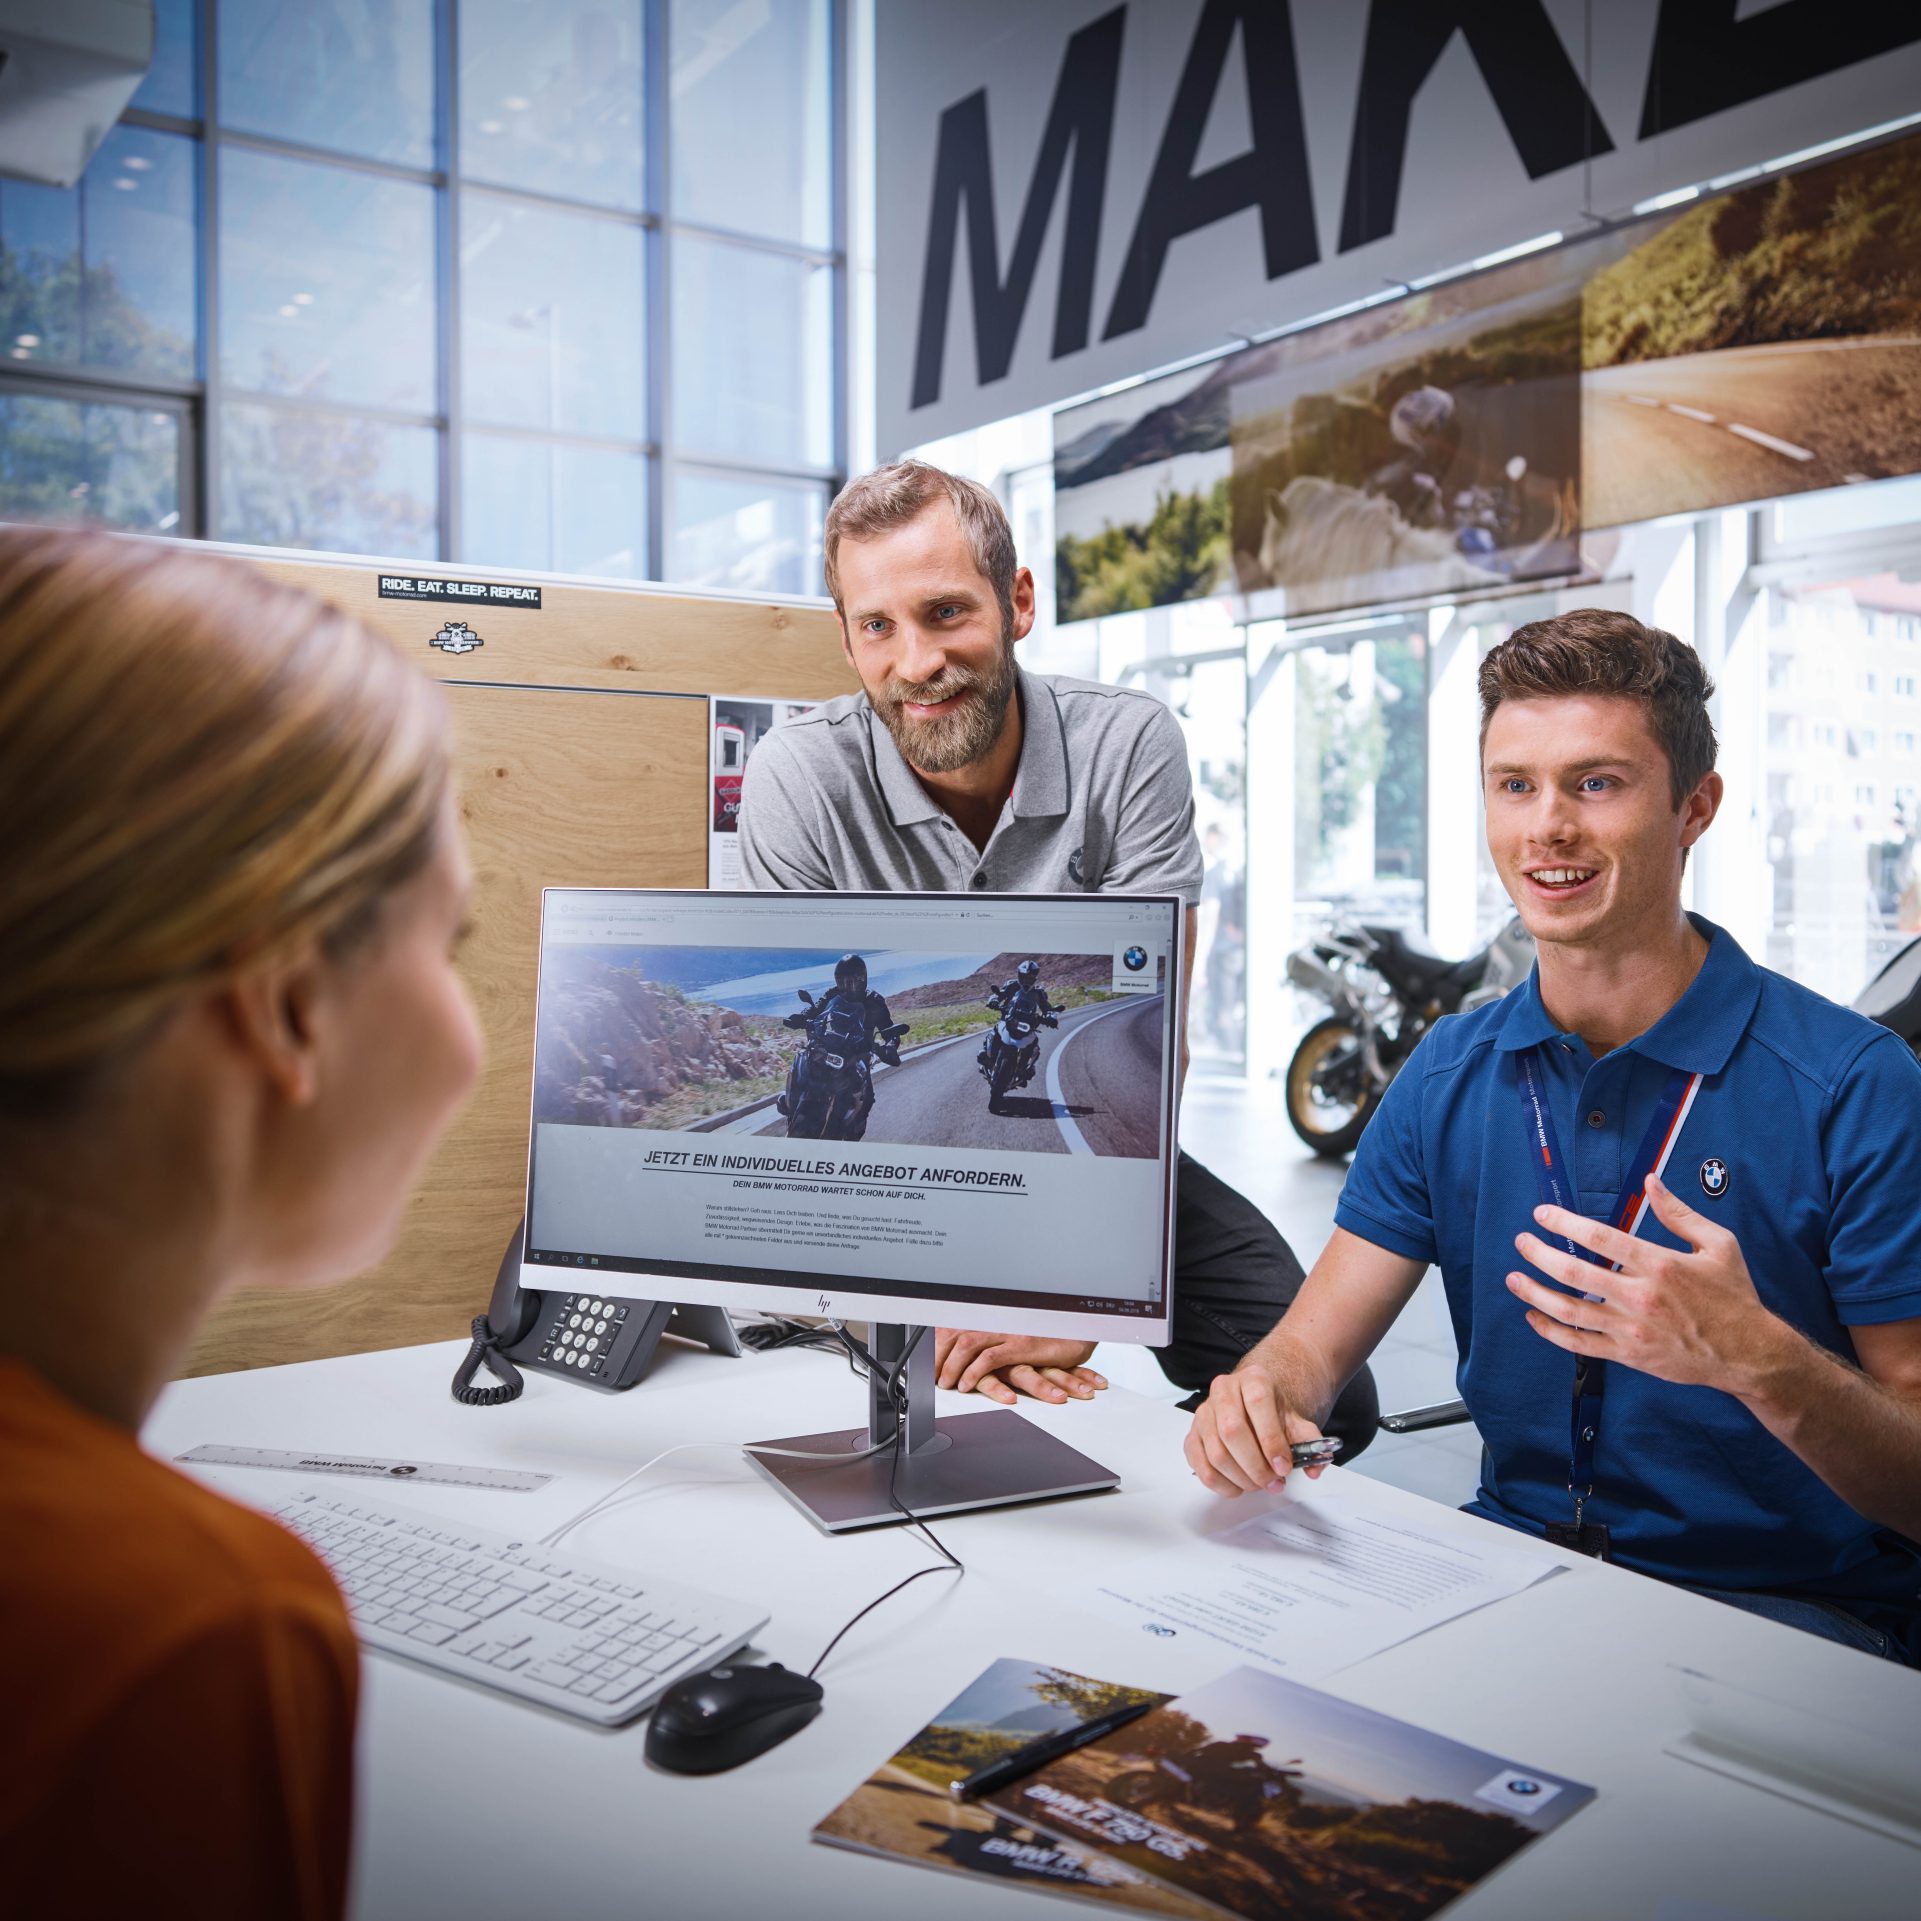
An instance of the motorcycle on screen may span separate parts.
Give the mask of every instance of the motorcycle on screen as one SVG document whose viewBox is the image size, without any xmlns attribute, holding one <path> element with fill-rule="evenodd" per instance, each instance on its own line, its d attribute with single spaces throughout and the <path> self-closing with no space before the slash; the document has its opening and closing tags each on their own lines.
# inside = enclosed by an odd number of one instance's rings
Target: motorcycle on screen
<svg viewBox="0 0 1921 1921">
<path fill-rule="evenodd" d="M 1287 980 L 1328 1003 L 1333 1012 L 1310 1027 L 1299 1043 L 1286 1072 L 1286 1108 L 1296 1135 L 1317 1154 L 1335 1159 L 1352 1151 L 1396 1073 L 1437 1019 L 1499 998 L 1526 978 L 1534 962 L 1534 941 L 1517 916 L 1485 947 L 1458 963 L 1434 953 L 1397 928 L 1375 924 L 1338 926 L 1288 957 Z"/>
<path fill-rule="evenodd" d="M 1056 1016 L 1017 1007 L 1003 1013 L 991 1031 L 978 1063 L 979 1072 L 989 1081 L 989 1113 L 1003 1114 L 1005 1096 L 1012 1090 L 1026 1086 L 1032 1079 L 1039 1057 L 1039 1027 L 1058 1028 L 1059 1022 Z"/>
<path fill-rule="evenodd" d="M 899 1065 L 898 1041 L 910 1030 L 905 1022 L 875 1029 L 859 1014 L 837 1000 L 819 1005 L 807 989 L 798 990 L 807 1011 L 786 1017 L 787 1025 L 803 1027 L 807 1038 L 790 1066 L 787 1087 L 777 1106 L 786 1117 L 788 1137 L 856 1141 L 862 1138 L 874 1099 L 871 1062 L 875 1057 L 890 1065 Z"/>
</svg>

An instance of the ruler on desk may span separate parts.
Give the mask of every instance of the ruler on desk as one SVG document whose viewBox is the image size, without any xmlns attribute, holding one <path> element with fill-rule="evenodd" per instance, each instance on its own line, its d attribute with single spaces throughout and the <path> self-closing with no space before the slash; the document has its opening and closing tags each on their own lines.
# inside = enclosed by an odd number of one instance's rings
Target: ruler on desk
<svg viewBox="0 0 1921 1921">
<path fill-rule="evenodd" d="M 314 1474 L 335 1474 L 359 1478 L 389 1478 L 503 1491 L 535 1492 L 555 1478 L 548 1474 L 480 1466 L 316 1453 L 311 1454 L 219 1444 L 203 1444 L 175 1458 L 183 1464 L 286 1470 Z"/>
</svg>

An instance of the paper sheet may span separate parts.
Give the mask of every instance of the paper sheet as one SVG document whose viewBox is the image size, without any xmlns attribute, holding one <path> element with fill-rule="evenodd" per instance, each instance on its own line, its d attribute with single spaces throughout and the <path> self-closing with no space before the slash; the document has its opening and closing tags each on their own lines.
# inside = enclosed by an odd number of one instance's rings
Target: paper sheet
<svg viewBox="0 0 1921 1921">
<path fill-rule="evenodd" d="M 1395 1514 L 1362 1512 L 1341 1487 L 1342 1476 L 1332 1475 L 1306 1493 L 1291 1496 L 1239 1526 L 1210 1538 L 1197 1537 L 1176 1556 L 1164 1550 L 1129 1563 L 1094 1588 L 1095 1610 L 1133 1623 L 1159 1638 L 1217 1647 L 1303 1681 L 1330 1674 L 1442 1623 L 1522 1590 L 1555 1571 L 1556 1564 L 1509 1540 L 1491 1523 L 1466 1523 L 1450 1513 L 1430 1525 Z"/>
</svg>

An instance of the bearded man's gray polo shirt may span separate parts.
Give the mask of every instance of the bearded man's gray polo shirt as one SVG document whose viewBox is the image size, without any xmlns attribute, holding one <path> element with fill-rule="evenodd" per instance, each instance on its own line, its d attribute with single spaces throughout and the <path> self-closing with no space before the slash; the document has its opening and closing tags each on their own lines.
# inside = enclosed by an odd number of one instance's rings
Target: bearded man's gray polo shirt
<svg viewBox="0 0 1921 1921">
<path fill-rule="evenodd" d="M 1144 691 L 1019 672 L 1024 737 L 1012 792 L 983 852 L 921 786 L 864 694 L 837 698 L 772 731 L 756 745 L 745 771 L 738 823 L 743 874 L 750 887 L 791 890 L 1179 893 L 1191 907 L 1197 902 L 1203 871 L 1185 743 L 1172 712 Z"/>
</svg>

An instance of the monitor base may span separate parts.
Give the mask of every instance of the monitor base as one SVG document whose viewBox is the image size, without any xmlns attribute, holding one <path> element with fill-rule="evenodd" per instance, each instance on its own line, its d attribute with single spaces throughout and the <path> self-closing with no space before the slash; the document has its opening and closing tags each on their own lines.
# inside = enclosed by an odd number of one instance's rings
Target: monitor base
<svg viewBox="0 0 1921 1921">
<path fill-rule="evenodd" d="M 1119 1486 L 1119 1476 L 1008 1409 L 940 1417 L 930 1444 L 896 1458 L 891 1451 L 841 1461 L 831 1456 L 857 1453 L 871 1444 L 868 1429 L 837 1431 L 745 1444 L 749 1461 L 822 1530 L 831 1534 L 906 1520 L 889 1496 L 890 1475 L 894 1498 L 916 1518 L 933 1518 L 973 1509 L 1111 1490 Z M 831 1457 L 821 1463 L 755 1451 L 775 1447 Z"/>
</svg>

